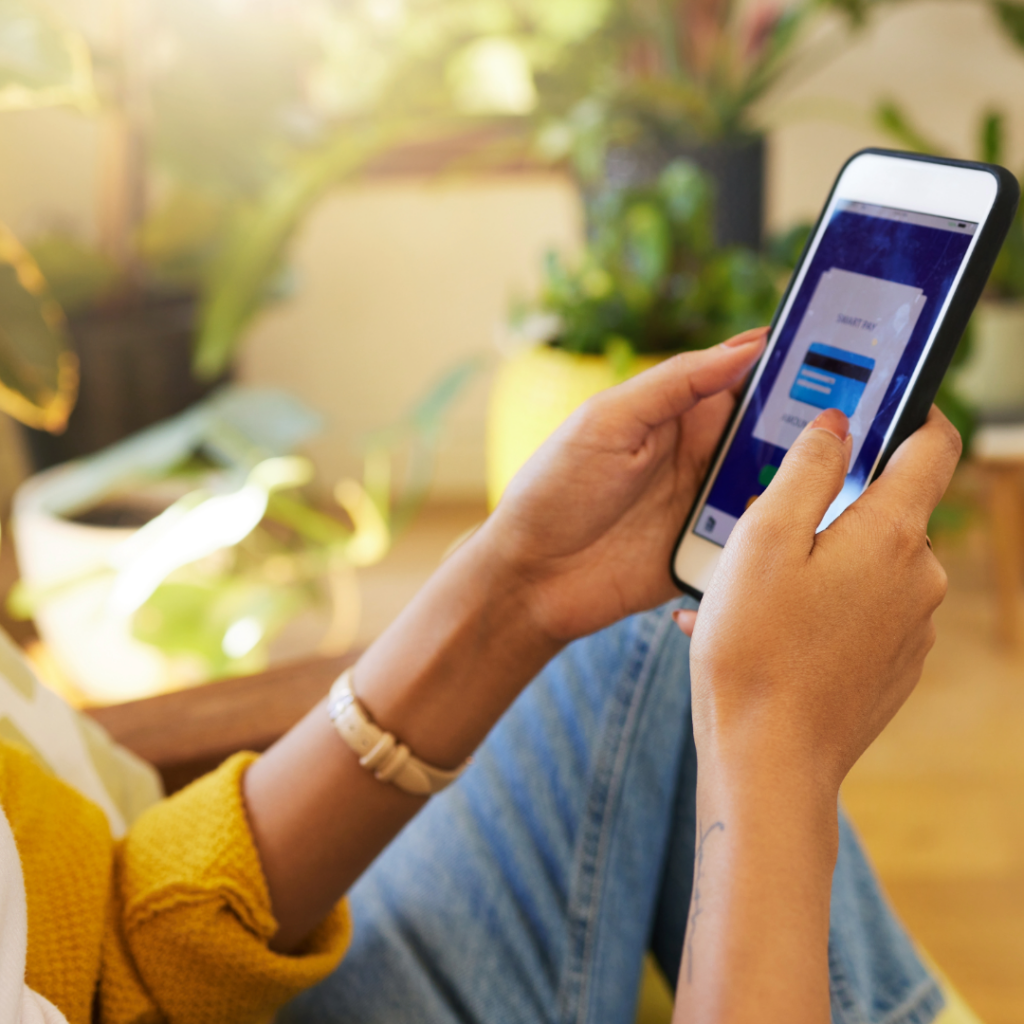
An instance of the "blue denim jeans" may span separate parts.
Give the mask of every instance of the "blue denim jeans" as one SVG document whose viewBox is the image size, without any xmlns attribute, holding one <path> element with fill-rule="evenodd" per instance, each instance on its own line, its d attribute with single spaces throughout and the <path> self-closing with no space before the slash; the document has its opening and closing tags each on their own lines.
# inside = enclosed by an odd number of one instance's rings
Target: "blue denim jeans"
<svg viewBox="0 0 1024 1024">
<path fill-rule="evenodd" d="M 674 625 L 669 606 L 625 621 L 569 647 L 528 687 L 490 735 L 462 779 L 429 804 L 390 845 L 350 892 L 354 941 L 338 972 L 283 1010 L 279 1020 L 291 1024 L 435 1022 L 439 1024 L 632 1024 L 645 950 L 652 949 L 668 979 L 676 979 L 682 951 L 693 872 L 696 758 L 690 715 L 689 642 Z M 845 818 L 833 884 L 829 958 L 833 1021 L 845 1024 L 926 1024 L 944 1005 L 939 987 L 924 969 L 881 892 Z"/>
</svg>

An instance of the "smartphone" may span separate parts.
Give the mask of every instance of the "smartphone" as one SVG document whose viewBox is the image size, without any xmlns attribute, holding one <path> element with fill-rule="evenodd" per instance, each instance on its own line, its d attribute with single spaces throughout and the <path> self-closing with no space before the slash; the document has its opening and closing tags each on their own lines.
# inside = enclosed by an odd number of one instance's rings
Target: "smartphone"
<svg viewBox="0 0 1024 1024">
<path fill-rule="evenodd" d="M 700 599 L 736 522 L 766 489 L 787 451 L 805 426 L 826 408 L 838 408 L 848 416 L 853 442 L 850 470 L 842 490 L 818 528 L 824 529 L 861 495 L 902 441 L 922 424 L 1015 215 L 1020 191 L 1015 177 L 1000 167 L 869 148 L 854 155 L 842 168 L 774 318 L 765 349 L 727 427 L 675 549 L 670 570 L 678 587 Z"/>
</svg>

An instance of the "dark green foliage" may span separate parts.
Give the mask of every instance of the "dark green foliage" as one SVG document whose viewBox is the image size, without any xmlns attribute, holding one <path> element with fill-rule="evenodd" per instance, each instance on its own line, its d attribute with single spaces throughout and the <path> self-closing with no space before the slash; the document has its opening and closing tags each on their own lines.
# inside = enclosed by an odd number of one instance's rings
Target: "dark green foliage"
<svg viewBox="0 0 1024 1024">
<path fill-rule="evenodd" d="M 791 272 L 797 265 L 813 229 L 813 225 L 808 222 L 795 225 L 786 231 L 773 236 L 769 240 L 767 250 L 770 259 L 781 268 Z"/>
<path fill-rule="evenodd" d="M 519 309 L 513 320 L 523 322 L 536 311 L 555 317 L 554 344 L 573 352 L 598 354 L 627 345 L 636 353 L 657 353 L 707 347 L 747 328 L 768 322 L 778 299 L 774 279 L 766 260 L 743 248 L 716 248 L 712 229 L 713 197 L 710 183 L 692 163 L 678 160 L 667 167 L 653 187 L 606 190 L 590 206 L 590 242 L 580 258 L 569 262 L 555 252 L 547 255 L 545 281 L 537 307 Z"/>
<path fill-rule="evenodd" d="M 911 123 L 906 114 L 892 99 L 881 101 L 876 110 L 876 121 L 879 127 L 903 148 L 912 152 L 936 154 L 940 152 L 940 147 L 920 133 Z"/>
<path fill-rule="evenodd" d="M 1001 25 L 1014 42 L 1024 48 L 1024 6 L 1017 2 L 1007 2 L 1007 0 L 992 3 L 992 7 Z"/>
<path fill-rule="evenodd" d="M 1002 161 L 1005 131 L 1004 116 L 1000 111 L 989 111 L 982 119 L 979 144 L 980 159 L 986 162 L 998 164 Z"/>
</svg>

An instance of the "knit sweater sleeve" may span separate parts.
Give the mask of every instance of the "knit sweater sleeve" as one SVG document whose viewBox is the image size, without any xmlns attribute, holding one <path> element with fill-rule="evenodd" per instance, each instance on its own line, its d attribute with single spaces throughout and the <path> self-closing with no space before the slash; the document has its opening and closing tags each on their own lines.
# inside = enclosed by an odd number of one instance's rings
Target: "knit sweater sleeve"
<svg viewBox="0 0 1024 1024">
<path fill-rule="evenodd" d="M 268 948 L 277 926 L 271 911 L 267 886 L 247 821 L 241 793 L 241 777 L 255 755 L 241 754 L 229 760 L 216 771 L 144 813 L 115 850 L 114 882 L 99 991 L 100 1019 L 106 1024 L 146 1024 L 165 1020 L 171 1024 L 202 1024 L 230 1020 L 235 1024 L 265 1020 L 288 999 L 327 976 L 340 961 L 349 940 L 349 918 L 343 901 L 294 956 L 279 955 Z"/>
</svg>

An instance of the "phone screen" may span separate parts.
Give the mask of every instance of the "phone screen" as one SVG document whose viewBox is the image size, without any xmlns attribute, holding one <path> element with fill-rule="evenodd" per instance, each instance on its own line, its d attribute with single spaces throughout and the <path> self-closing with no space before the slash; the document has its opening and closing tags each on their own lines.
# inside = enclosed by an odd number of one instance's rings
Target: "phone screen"
<svg viewBox="0 0 1024 1024">
<path fill-rule="evenodd" d="M 823 529 L 862 493 L 978 226 L 974 223 L 841 199 L 836 203 L 783 324 L 778 329 L 756 386 L 748 396 L 730 446 L 693 528 L 693 533 L 723 547 L 741 514 L 764 492 L 799 432 L 825 408 L 838 408 L 848 416 L 853 440 L 851 468 L 844 487 L 823 521 Z"/>
</svg>

